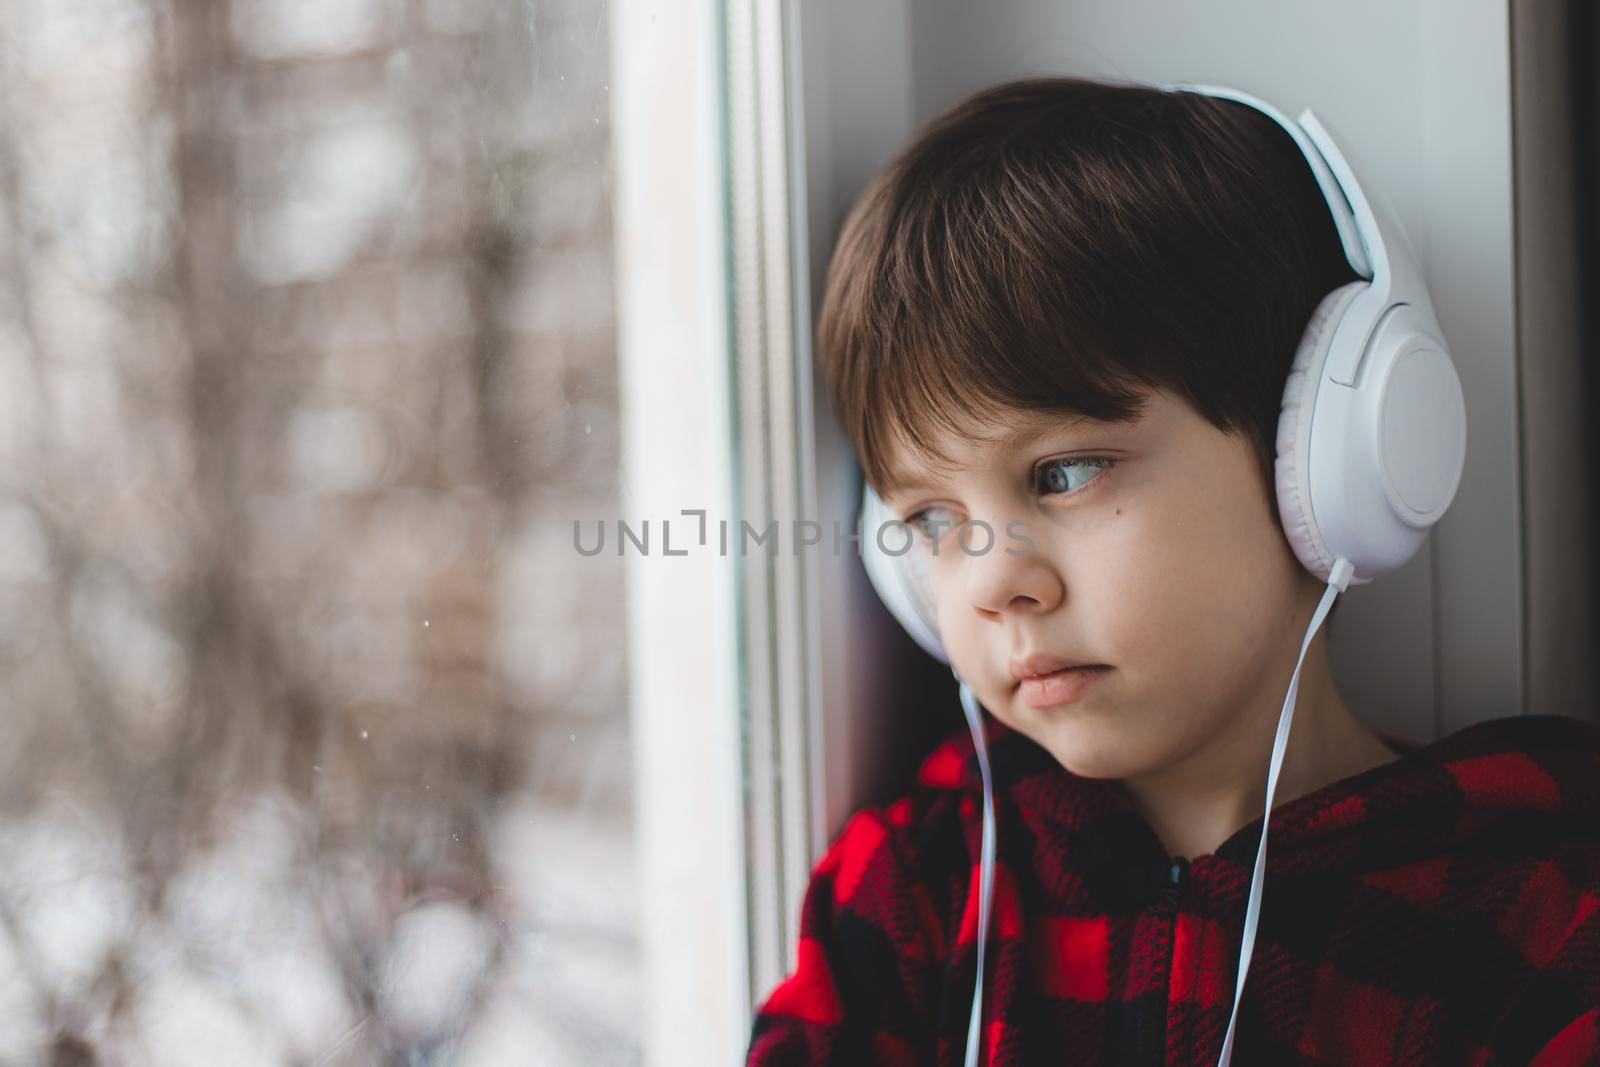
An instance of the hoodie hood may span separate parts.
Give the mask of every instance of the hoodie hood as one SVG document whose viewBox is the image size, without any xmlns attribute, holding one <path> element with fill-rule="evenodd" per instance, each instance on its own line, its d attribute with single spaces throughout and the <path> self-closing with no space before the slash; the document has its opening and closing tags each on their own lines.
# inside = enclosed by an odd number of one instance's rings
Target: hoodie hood
<svg viewBox="0 0 1600 1067">
<path fill-rule="evenodd" d="M 1478 836 L 1522 832 L 1537 824 L 1539 836 L 1600 838 L 1600 725 L 1555 715 L 1530 715 L 1480 722 L 1425 746 L 1386 736 L 1399 758 L 1274 806 L 1267 859 L 1269 877 L 1376 871 L 1428 852 L 1449 853 Z M 1108 896 L 1146 898 L 1161 891 L 1173 861 L 1119 782 L 1083 778 L 1062 768 L 1046 749 L 987 714 L 984 721 L 997 807 L 1011 807 L 1040 845 L 1055 843 L 1072 859 L 1065 864 Z M 921 764 L 917 782 L 926 789 L 973 796 L 960 802 L 963 814 L 981 812 L 982 777 L 970 734 L 965 729 L 944 740 Z M 1247 873 L 1258 846 L 1263 818 L 1258 815 L 1210 853 L 1189 859 L 1198 874 L 1210 866 L 1221 888 L 1238 888 L 1238 868 Z"/>
</svg>

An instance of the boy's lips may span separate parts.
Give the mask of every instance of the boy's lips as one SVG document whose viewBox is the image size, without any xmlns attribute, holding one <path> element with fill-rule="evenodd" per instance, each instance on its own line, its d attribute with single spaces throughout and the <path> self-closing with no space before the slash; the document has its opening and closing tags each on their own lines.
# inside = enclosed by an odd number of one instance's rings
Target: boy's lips
<svg viewBox="0 0 1600 1067">
<path fill-rule="evenodd" d="M 1047 654 L 1039 653 L 1012 662 L 1010 666 L 1012 675 L 1018 682 L 1018 694 L 1023 703 L 1033 708 L 1045 708 L 1067 703 L 1075 699 L 1097 680 L 1111 669 L 1108 665 L 1085 663 Z"/>
<path fill-rule="evenodd" d="M 1019 683 L 1018 694 L 1023 704 L 1035 708 L 1047 708 L 1068 703 L 1076 699 L 1097 680 L 1112 669 L 1108 666 L 1098 665 L 1084 667 L 1068 668 L 1046 675 L 1027 678 Z"/>
<path fill-rule="evenodd" d="M 1074 660 L 1045 653 L 1035 653 L 1022 658 L 1012 660 L 1010 664 L 1010 673 L 1015 680 L 1019 681 L 1051 675 L 1063 670 L 1084 667 L 1102 667 L 1107 665 L 1091 663 L 1083 660 Z"/>
</svg>

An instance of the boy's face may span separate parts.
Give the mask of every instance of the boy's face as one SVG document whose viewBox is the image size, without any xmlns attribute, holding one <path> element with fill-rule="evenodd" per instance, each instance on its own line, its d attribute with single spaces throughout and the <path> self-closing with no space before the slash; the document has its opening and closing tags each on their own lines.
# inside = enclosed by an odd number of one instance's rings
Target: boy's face
<svg viewBox="0 0 1600 1067">
<path fill-rule="evenodd" d="M 1173 393 L 1153 392 L 1138 422 L 1074 422 L 1035 413 L 1012 414 L 991 443 L 939 434 L 935 443 L 956 465 L 937 469 L 905 448 L 891 456 L 892 468 L 912 484 L 884 495 L 890 509 L 938 538 L 919 536 L 910 551 L 923 554 L 935 595 L 940 636 L 953 665 L 989 712 L 1049 750 L 1066 769 L 1087 777 L 1124 779 L 1158 775 L 1198 758 L 1204 764 L 1276 722 L 1304 633 L 1323 587 L 1296 561 L 1264 492 L 1254 452 L 1245 437 L 1222 433 Z M 1018 682 L 1012 664 L 1035 654 L 1106 667 L 1075 695 L 1051 681 Z M 985 522 L 995 533 L 992 549 L 981 527 L 969 531 L 963 552 L 955 526 L 970 520 Z M 1023 555 L 1026 545 L 1005 532 L 1014 519 L 1034 547 Z"/>
</svg>

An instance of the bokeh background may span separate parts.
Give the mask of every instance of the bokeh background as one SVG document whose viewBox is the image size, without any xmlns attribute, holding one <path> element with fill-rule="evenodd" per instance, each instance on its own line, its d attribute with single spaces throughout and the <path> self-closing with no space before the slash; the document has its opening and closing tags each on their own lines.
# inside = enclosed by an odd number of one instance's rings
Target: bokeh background
<svg viewBox="0 0 1600 1067">
<path fill-rule="evenodd" d="M 0 10 L 0 1065 L 638 1063 L 638 987 L 621 559 L 572 554 L 571 519 L 615 513 L 619 466 L 605 5 L 586 0 L 5 0 Z"/>
</svg>

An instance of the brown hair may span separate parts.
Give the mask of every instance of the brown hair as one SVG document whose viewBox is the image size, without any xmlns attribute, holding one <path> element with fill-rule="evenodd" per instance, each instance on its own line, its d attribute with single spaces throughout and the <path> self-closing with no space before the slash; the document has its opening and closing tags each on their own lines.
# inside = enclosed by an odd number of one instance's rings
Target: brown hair
<svg viewBox="0 0 1600 1067">
<path fill-rule="evenodd" d="M 1276 422 L 1296 343 L 1321 296 L 1356 277 L 1343 254 L 1326 202 L 1300 149 L 1271 118 L 1244 104 L 1191 93 L 1054 76 L 1001 84 L 960 101 L 933 121 L 871 182 L 846 218 L 830 264 L 818 330 L 818 353 L 831 404 L 872 485 L 886 489 L 886 457 L 897 435 L 935 462 L 945 461 L 927 437 L 931 426 L 967 435 L 1004 407 L 1121 422 L 1137 416 L 1143 392 L 1160 387 L 1180 395 L 1216 427 L 1246 435 L 1258 453 L 1271 507 Z"/>
</svg>

